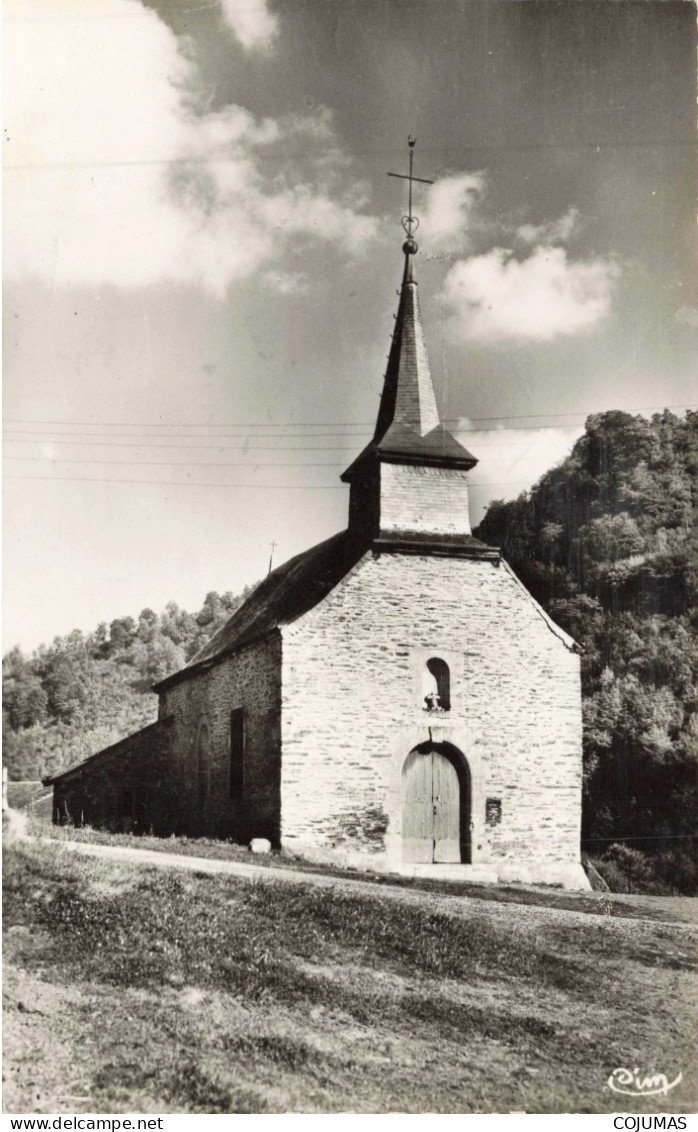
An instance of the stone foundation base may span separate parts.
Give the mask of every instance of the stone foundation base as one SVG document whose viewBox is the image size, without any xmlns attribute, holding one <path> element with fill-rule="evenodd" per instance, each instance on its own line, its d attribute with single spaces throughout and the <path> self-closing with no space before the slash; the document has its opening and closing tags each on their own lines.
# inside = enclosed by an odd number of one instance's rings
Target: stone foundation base
<svg viewBox="0 0 698 1132">
<path fill-rule="evenodd" d="M 390 871 L 399 875 L 417 878 L 443 880 L 455 882 L 496 883 L 498 879 L 497 869 L 489 864 L 405 864 L 392 868 Z"/>
<path fill-rule="evenodd" d="M 388 871 L 402 876 L 458 882 L 493 883 L 511 883 L 554 886 L 569 890 L 591 890 L 591 886 L 582 865 L 565 865 L 543 862 L 516 861 L 468 865 L 404 865 L 394 866 Z"/>
<path fill-rule="evenodd" d="M 511 883 L 554 886 L 570 890 L 592 890 L 582 863 L 561 863 L 552 861 L 523 859 L 491 860 L 474 864 L 405 864 L 386 853 L 362 853 L 341 848 L 323 848 L 289 838 L 284 847 L 289 856 L 297 856 L 307 862 L 369 872 L 390 874 L 409 877 L 459 882 L 490 883 Z"/>
<path fill-rule="evenodd" d="M 505 860 L 493 862 L 500 882 L 525 884 L 558 886 L 568 890 L 591 890 L 590 882 L 581 863 L 562 863 L 521 859 L 523 860 Z"/>
</svg>

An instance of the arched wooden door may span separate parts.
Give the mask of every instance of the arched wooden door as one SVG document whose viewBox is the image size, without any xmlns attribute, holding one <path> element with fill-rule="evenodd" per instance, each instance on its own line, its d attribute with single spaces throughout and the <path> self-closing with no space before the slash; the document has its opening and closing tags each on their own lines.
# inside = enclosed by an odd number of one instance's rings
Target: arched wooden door
<svg viewBox="0 0 698 1132">
<path fill-rule="evenodd" d="M 467 843 L 469 825 L 469 789 L 465 774 L 457 768 L 456 761 L 445 752 L 443 745 L 426 744 L 412 750 L 403 767 L 402 793 L 403 803 L 403 861 L 411 863 L 459 863 L 464 859 Z"/>
</svg>

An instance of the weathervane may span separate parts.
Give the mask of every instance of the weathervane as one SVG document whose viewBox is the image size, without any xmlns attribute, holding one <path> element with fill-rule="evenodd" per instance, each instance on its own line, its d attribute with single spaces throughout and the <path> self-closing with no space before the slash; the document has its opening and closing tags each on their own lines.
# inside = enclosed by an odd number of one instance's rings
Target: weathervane
<svg viewBox="0 0 698 1132">
<path fill-rule="evenodd" d="M 413 254 L 419 249 L 413 236 L 419 226 L 419 219 L 412 214 L 413 182 L 433 184 L 431 180 L 413 176 L 413 168 L 414 148 L 417 139 L 409 134 L 408 138 L 409 156 L 409 174 L 403 174 L 388 172 L 388 176 L 404 179 L 409 181 L 408 214 L 400 219 L 408 238 L 404 250 Z"/>
</svg>

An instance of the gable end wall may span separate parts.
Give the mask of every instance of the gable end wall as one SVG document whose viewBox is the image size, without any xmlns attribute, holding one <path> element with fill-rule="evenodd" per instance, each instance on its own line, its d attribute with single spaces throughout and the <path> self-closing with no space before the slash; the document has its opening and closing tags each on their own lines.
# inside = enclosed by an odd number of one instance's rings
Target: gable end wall
<svg viewBox="0 0 698 1132">
<path fill-rule="evenodd" d="M 472 863 L 496 862 L 501 876 L 510 862 L 521 875 L 523 860 L 578 866 L 581 808 L 581 701 L 579 657 L 563 642 L 512 573 L 487 561 L 369 553 L 321 604 L 283 631 L 282 841 L 305 851 L 313 845 L 351 855 L 370 853 L 396 865 L 401 855 L 401 769 L 410 749 L 429 738 L 454 743 L 467 758 L 473 781 Z M 452 711 L 437 716 L 423 711 L 421 675 L 429 655 L 444 655 L 451 668 Z M 502 823 L 490 826 L 485 821 L 486 798 L 497 798 L 502 804 Z"/>
</svg>

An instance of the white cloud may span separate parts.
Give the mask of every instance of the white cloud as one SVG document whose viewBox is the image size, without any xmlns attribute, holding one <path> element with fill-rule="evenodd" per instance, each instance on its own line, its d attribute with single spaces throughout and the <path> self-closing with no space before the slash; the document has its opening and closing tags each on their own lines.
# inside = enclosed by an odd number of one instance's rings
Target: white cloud
<svg viewBox="0 0 698 1132">
<path fill-rule="evenodd" d="M 526 224 L 518 226 L 515 235 L 518 240 L 529 245 L 541 245 L 546 246 L 559 243 L 567 243 L 579 226 L 580 212 L 573 206 L 561 218 L 538 225 Z"/>
<path fill-rule="evenodd" d="M 461 251 L 468 242 L 467 228 L 472 209 L 484 192 L 485 178 L 481 172 L 449 175 L 440 179 L 426 191 L 424 207 L 414 206 L 428 239 L 429 249 L 434 251 L 455 250 Z"/>
<path fill-rule="evenodd" d="M 189 93 L 198 80 L 194 65 L 181 54 L 176 38 L 155 13 L 134 0 L 63 0 L 60 18 L 54 18 L 43 0 L 17 0 L 7 6 L 8 109 L 6 270 L 11 274 L 38 277 L 58 285 L 112 285 L 130 289 L 166 280 L 197 284 L 220 296 L 232 281 L 252 274 L 283 254 L 288 242 L 299 235 L 332 242 L 351 254 L 360 253 L 376 235 L 377 220 L 358 211 L 358 193 L 337 150 L 327 110 L 303 117 L 257 120 L 239 105 L 198 115 L 191 110 Z M 260 153 L 302 131 L 304 167 L 294 169 L 294 179 L 268 178 Z M 250 40 L 262 37 L 264 9 L 234 6 Z M 340 189 L 335 165 L 343 166 Z"/>
<path fill-rule="evenodd" d="M 486 498 L 509 499 L 514 498 L 537 481 L 545 473 L 568 455 L 574 443 L 584 432 L 584 426 L 528 428 L 524 429 L 508 428 L 474 431 L 469 421 L 461 420 L 454 431 L 462 443 L 480 461 L 470 476 L 474 490 L 481 484 Z"/>
<path fill-rule="evenodd" d="M 460 332 L 467 339 L 486 342 L 507 339 L 550 340 L 561 335 L 582 334 L 592 331 L 609 311 L 613 285 L 619 273 L 617 266 L 610 260 L 598 259 L 585 262 L 571 262 L 563 247 L 537 247 L 525 259 L 518 259 L 510 249 L 494 248 L 486 253 L 460 261 L 449 270 L 444 287 L 446 298 L 453 312 Z"/>
<path fill-rule="evenodd" d="M 582 219 L 577 207 L 570 207 L 562 216 L 539 224 L 518 223 L 510 218 L 488 219 L 481 205 L 488 186 L 484 172 L 452 174 L 439 180 L 426 194 L 425 207 L 421 214 L 428 250 L 436 258 L 455 260 L 444 281 L 444 295 L 460 334 L 470 340 L 489 342 L 505 339 L 550 340 L 562 335 L 590 333 L 609 312 L 614 284 L 620 273 L 618 266 L 610 257 L 575 261 L 564 246 L 578 234 Z"/>
<path fill-rule="evenodd" d="M 308 290 L 309 284 L 307 274 L 300 272 L 288 272 L 276 270 L 270 270 L 264 274 L 264 281 L 268 287 L 284 295 L 295 294 L 305 294 Z"/>
<path fill-rule="evenodd" d="M 222 12 L 226 23 L 243 47 L 250 50 L 268 47 L 278 34 L 278 20 L 269 10 L 265 0 L 221 0 Z"/>
<path fill-rule="evenodd" d="M 674 317 L 676 321 L 685 325 L 693 327 L 698 329 L 698 308 L 686 305 L 677 310 Z"/>
</svg>

